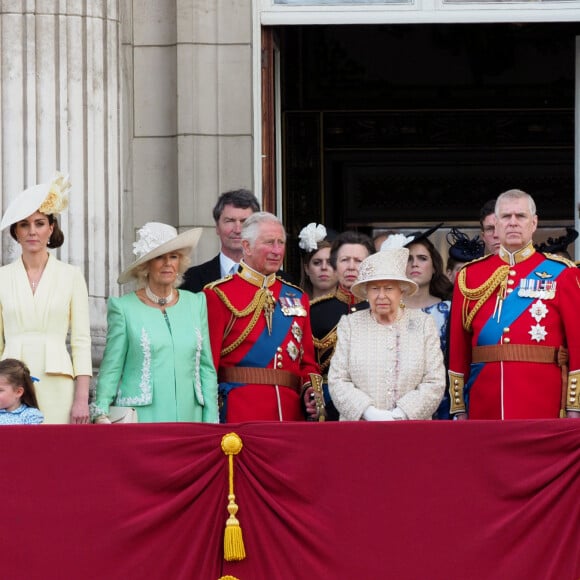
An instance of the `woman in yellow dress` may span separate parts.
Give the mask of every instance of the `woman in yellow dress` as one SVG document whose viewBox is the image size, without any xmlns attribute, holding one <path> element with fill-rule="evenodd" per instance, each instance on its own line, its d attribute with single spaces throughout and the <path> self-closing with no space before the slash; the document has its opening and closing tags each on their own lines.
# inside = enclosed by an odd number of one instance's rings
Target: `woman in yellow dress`
<svg viewBox="0 0 580 580">
<path fill-rule="evenodd" d="M 22 192 L 9 205 L 0 224 L 0 231 L 10 228 L 10 235 L 21 246 L 22 254 L 12 263 L 0 268 L 0 354 L 2 359 L 15 358 L 24 362 L 39 381 L 35 384 L 39 406 L 45 417 L 45 423 L 89 423 L 89 386 L 92 369 L 88 294 L 85 280 L 79 268 L 62 262 L 49 253 L 48 249 L 58 248 L 64 243 L 64 237 L 56 216 L 67 207 L 70 184 L 62 175 L 58 174 L 53 182 L 34 186 Z M 70 355 L 65 342 L 70 330 Z"/>
</svg>

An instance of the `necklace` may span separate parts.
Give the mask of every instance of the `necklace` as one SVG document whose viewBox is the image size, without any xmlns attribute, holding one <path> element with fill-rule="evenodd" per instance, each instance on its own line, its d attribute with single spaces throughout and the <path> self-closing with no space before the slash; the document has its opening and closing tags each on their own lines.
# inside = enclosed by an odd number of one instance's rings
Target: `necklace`
<svg viewBox="0 0 580 580">
<path fill-rule="evenodd" d="M 164 306 L 172 300 L 174 291 L 172 287 L 169 294 L 165 297 L 160 297 L 154 294 L 149 287 L 150 286 L 145 286 L 145 292 L 149 300 L 154 303 L 160 306 Z"/>
<path fill-rule="evenodd" d="M 38 271 L 35 271 L 35 279 L 33 279 L 33 275 L 31 270 L 30 270 L 25 267 L 27 275 L 33 294 L 34 294 L 41 279 L 45 268 L 46 264 Z"/>
</svg>

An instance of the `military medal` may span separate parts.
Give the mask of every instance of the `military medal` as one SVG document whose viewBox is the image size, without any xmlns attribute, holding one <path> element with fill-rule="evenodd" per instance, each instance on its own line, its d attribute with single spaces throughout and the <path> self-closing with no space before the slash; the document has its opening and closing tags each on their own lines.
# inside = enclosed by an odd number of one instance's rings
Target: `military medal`
<svg viewBox="0 0 580 580">
<path fill-rule="evenodd" d="M 300 299 L 296 297 L 290 296 L 280 296 L 279 300 L 281 307 L 282 313 L 286 316 L 290 316 L 305 317 L 307 314 L 305 309 Z"/>
<path fill-rule="evenodd" d="M 551 300 L 555 298 L 557 283 L 557 281 L 541 279 L 543 280 L 523 279 L 520 282 L 520 286 L 518 292 L 518 296 L 526 298 L 535 298 Z"/>
</svg>

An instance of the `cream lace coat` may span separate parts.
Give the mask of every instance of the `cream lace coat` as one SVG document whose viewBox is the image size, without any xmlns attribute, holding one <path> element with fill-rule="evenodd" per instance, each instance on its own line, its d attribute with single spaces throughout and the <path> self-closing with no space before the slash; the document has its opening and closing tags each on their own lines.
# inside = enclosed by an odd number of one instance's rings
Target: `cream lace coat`
<svg viewBox="0 0 580 580">
<path fill-rule="evenodd" d="M 392 325 L 381 325 L 374 320 L 369 310 L 360 311 L 341 318 L 337 328 L 338 336 L 336 350 L 331 362 L 328 377 L 330 394 L 342 420 L 360 420 L 364 411 L 371 405 L 386 410 L 401 409 L 409 419 L 430 419 L 442 398 L 445 386 L 445 372 L 439 337 L 433 318 L 417 309 L 403 309 L 401 318 Z"/>
</svg>

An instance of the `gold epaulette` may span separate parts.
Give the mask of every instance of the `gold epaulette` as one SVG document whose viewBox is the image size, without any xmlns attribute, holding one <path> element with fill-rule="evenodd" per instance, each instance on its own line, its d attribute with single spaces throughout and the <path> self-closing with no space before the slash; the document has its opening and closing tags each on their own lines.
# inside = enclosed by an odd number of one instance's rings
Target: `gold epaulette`
<svg viewBox="0 0 580 580">
<path fill-rule="evenodd" d="M 233 274 L 229 274 L 224 277 L 206 284 L 203 288 L 206 289 L 213 289 L 214 287 L 230 280 L 233 278 Z"/>
<path fill-rule="evenodd" d="M 278 275 L 276 275 L 276 279 L 284 284 L 297 289 L 304 294 L 305 293 L 304 289 L 299 286 L 295 284 L 290 282 Z"/>
<path fill-rule="evenodd" d="M 311 306 L 328 300 L 336 297 L 334 291 L 314 299 L 309 302 Z"/>
<path fill-rule="evenodd" d="M 477 262 L 486 260 L 494 256 L 494 254 L 489 254 L 482 256 L 483 257 L 476 258 L 464 264 L 465 265 L 461 268 L 465 268 L 465 266 L 473 264 Z"/>
<path fill-rule="evenodd" d="M 559 262 L 564 264 L 568 267 L 576 268 L 577 267 L 576 263 L 562 256 L 556 254 L 548 253 L 543 253 L 544 256 L 548 259 Z"/>
</svg>

